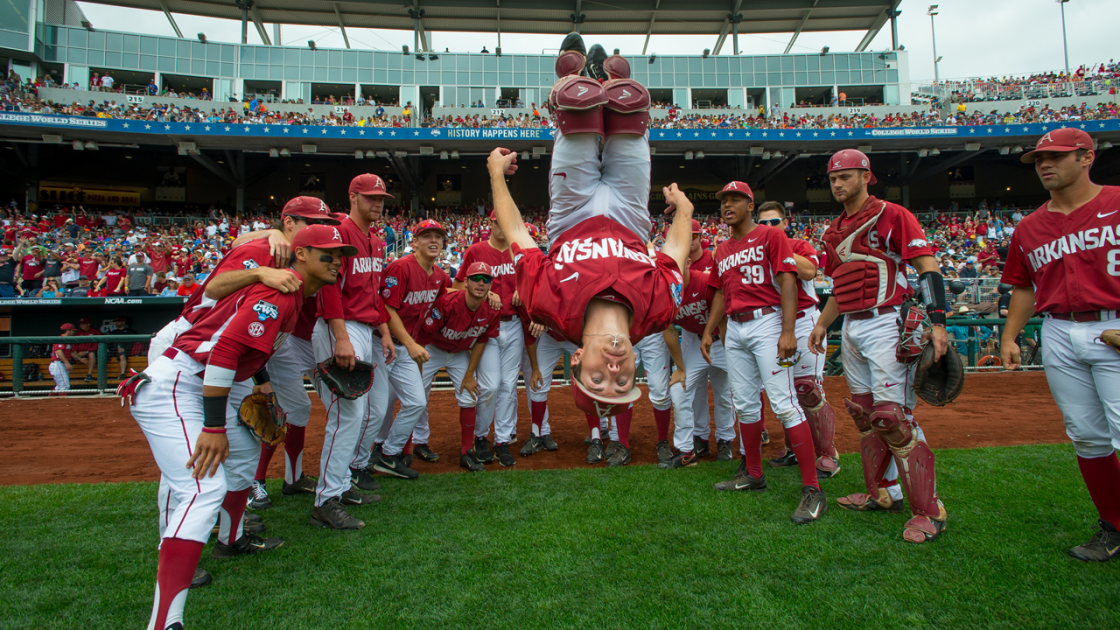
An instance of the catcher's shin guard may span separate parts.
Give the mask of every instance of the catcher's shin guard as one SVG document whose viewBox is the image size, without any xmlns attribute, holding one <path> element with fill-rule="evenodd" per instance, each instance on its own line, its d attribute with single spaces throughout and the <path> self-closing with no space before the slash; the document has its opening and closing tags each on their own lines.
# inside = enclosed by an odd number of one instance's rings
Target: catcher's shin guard
<svg viewBox="0 0 1120 630">
<path fill-rule="evenodd" d="M 854 394 L 850 400 L 846 399 L 845 404 L 860 433 L 859 445 L 863 472 L 868 494 L 882 504 L 889 506 L 892 502 L 889 493 L 884 486 L 884 478 L 890 463 L 890 449 L 886 441 L 872 426 L 870 421 L 873 405 L 872 394 Z"/>
<path fill-rule="evenodd" d="M 906 417 L 904 409 L 896 403 L 875 403 L 870 419 L 872 426 L 885 440 L 893 454 L 899 470 L 899 478 L 910 501 L 912 513 L 936 520 L 944 520 L 944 512 L 936 492 L 935 457 L 928 445 L 917 437 L 913 421 Z"/>
<path fill-rule="evenodd" d="M 574 75 L 569 75 L 561 78 L 555 83 L 549 96 L 549 107 L 556 119 L 557 127 L 562 134 L 591 133 L 602 134 L 604 129 L 603 106 L 608 101 L 602 85 L 591 79 Z"/>
<path fill-rule="evenodd" d="M 609 80 L 604 86 L 607 100 L 603 113 L 605 136 L 619 134 L 646 135 L 649 125 L 650 94 L 647 89 L 635 80 L 622 78 Z"/>
<path fill-rule="evenodd" d="M 805 413 L 811 432 L 817 457 L 825 456 L 834 458 L 838 456 L 834 445 L 835 429 L 835 412 L 825 399 L 823 389 L 814 377 L 797 377 L 794 382 L 797 398 Z"/>
</svg>

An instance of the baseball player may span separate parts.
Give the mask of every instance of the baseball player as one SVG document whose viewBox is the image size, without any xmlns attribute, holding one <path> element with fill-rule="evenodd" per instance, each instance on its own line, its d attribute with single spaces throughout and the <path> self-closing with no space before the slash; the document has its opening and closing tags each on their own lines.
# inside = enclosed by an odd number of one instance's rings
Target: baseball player
<svg viewBox="0 0 1120 630">
<path fill-rule="evenodd" d="M 798 310 L 804 315 L 797 320 L 798 351 L 800 355 L 800 361 L 794 368 L 794 385 L 798 401 L 804 411 L 812 436 L 816 458 L 818 478 L 825 479 L 835 476 L 840 470 L 838 455 L 834 445 L 835 427 L 835 412 L 826 399 L 823 384 L 825 357 L 809 352 L 808 338 L 819 317 L 818 302 L 814 282 L 819 264 L 818 254 L 812 244 L 800 239 L 789 239 L 797 266 L 798 294 Z M 770 200 L 758 208 L 758 223 L 786 231 L 788 224 L 783 204 Z M 796 454 L 791 450 L 787 433 L 786 438 L 786 452 L 779 458 L 770 461 L 770 465 L 791 466 L 797 465 Z"/>
<path fill-rule="evenodd" d="M 385 199 L 392 198 L 379 176 L 366 173 L 354 178 L 349 185 L 350 214 L 339 224 L 338 235 L 355 253 L 346 260 L 337 284 L 324 289 L 318 297 L 319 318 L 312 333 L 312 346 L 315 364 L 332 358 L 341 367 L 350 368 L 355 360 L 367 361 L 374 366 L 373 383 L 369 391 L 353 400 L 338 397 L 316 378 L 316 390 L 327 409 L 327 421 L 311 520 L 312 525 L 342 530 L 363 528 L 365 523 L 347 512 L 342 503 L 359 505 L 377 500 L 377 496 L 361 493 L 380 488 L 367 469 L 372 438 L 380 428 L 388 393 L 387 372 L 395 362 L 396 352 L 389 340 L 388 315 L 376 289 L 383 263 L 383 245 L 374 232 L 375 223 L 381 220 Z M 300 379 L 297 373 L 292 375 L 293 380 Z M 298 367 L 306 366 L 305 358 Z"/>
<path fill-rule="evenodd" d="M 252 378 L 263 393 L 272 390 L 264 363 L 294 327 L 302 302 L 325 284 L 333 283 L 347 248 L 338 246 L 337 230 L 326 226 L 312 226 L 295 235 L 295 258 L 291 269 L 303 290 L 287 294 L 258 283 L 237 290 L 208 309 L 169 349 L 143 372 L 122 385 L 118 392 L 131 402 L 131 412 L 147 438 L 172 497 L 167 502 L 168 511 L 160 516 L 163 534 L 150 630 L 181 628 L 186 595 L 214 521 L 220 513 L 220 529 L 214 557 L 225 557 L 274 549 L 284 542 L 277 538 L 266 539 L 240 532 L 253 468 L 259 448 L 247 428 L 238 423 L 237 409 L 242 398 L 254 389 Z"/>
<path fill-rule="evenodd" d="M 672 402 L 670 395 L 670 381 L 673 373 L 669 349 L 663 335 L 651 334 L 634 345 L 635 355 L 635 365 L 641 362 L 646 375 L 650 401 L 652 405 L 657 435 L 656 451 L 659 464 L 672 458 L 673 453 L 668 441 L 668 432 L 671 419 Z M 622 446 L 615 440 L 605 449 L 604 454 L 609 458 L 614 454 L 613 450 Z M 652 258 L 656 258 L 656 251 L 652 243 L 647 243 L 647 254 Z M 624 413 L 633 414 L 632 408 Z M 626 424 L 631 420 L 625 419 Z"/>
<path fill-rule="evenodd" d="M 77 344 L 73 353 L 73 359 L 87 366 L 87 372 L 84 380 L 89 381 L 93 380 L 93 371 L 96 366 L 97 343 L 87 343 L 85 344 Z M 78 329 L 74 331 L 74 336 L 79 337 L 97 336 L 101 333 L 92 327 L 90 319 L 84 317 L 79 319 Z"/>
<path fill-rule="evenodd" d="M 593 439 L 588 457 L 603 452 L 598 419 L 620 413 L 641 395 L 634 385 L 635 359 L 633 344 L 669 326 L 680 304 L 689 248 L 692 204 L 674 183 L 664 189 L 670 211 L 677 211 L 661 252 L 650 258 L 645 246 L 652 226 L 649 217 L 650 155 L 647 131 L 649 92 L 630 77 L 629 63 L 618 54 L 605 60 L 598 69 L 610 79 L 602 84 L 578 74 L 586 70 L 583 40 L 574 32 L 566 38 L 556 65 L 559 78 L 549 98 L 559 131 L 554 142 L 550 177 L 549 254 L 544 256 L 529 234 L 504 179 L 516 171 L 516 153 L 498 147 L 489 155 L 488 166 L 498 222 L 513 250 L 519 298 L 526 304 L 531 318 L 580 346 L 572 355 L 574 397 L 578 408 L 594 416 L 588 423 Z M 624 418 L 619 418 L 620 448 L 609 462 L 617 466 L 630 461 L 629 427 Z M 599 136 L 605 137 L 601 157 L 599 151 Z"/>
<path fill-rule="evenodd" d="M 824 355 L 827 330 L 839 314 L 844 314 L 842 358 L 852 399 L 845 402 L 860 432 L 860 454 L 867 491 L 838 499 L 840 505 L 849 510 L 903 512 L 902 495 L 893 480 L 899 477 L 910 499 L 912 517 L 904 526 L 903 539 L 918 544 L 936 539 L 945 528 L 947 513 L 936 492 L 934 456 L 912 414 L 916 399 L 912 381 L 916 364 L 900 362 L 899 305 L 913 293 L 906 277 L 906 261 L 918 271 L 921 300 L 933 326 L 922 334 L 932 342 L 938 360 L 947 350 L 945 287 L 940 270 L 917 219 L 906 208 L 869 196 L 867 188 L 876 182 L 866 154 L 850 149 L 833 154 L 827 170 L 835 199 L 844 205 L 844 212 L 833 220 L 823 237 L 826 247 L 824 272 L 834 280 L 833 298 L 828 301 L 811 333 L 809 345 L 814 353 Z"/>
<path fill-rule="evenodd" d="M 69 370 L 72 364 L 72 344 L 66 343 L 64 344 L 53 344 L 51 351 L 51 362 L 48 368 L 50 374 L 55 382 L 54 395 L 64 395 L 70 388 Z M 64 323 L 61 327 L 60 336 L 67 337 L 75 336 L 75 327 L 69 323 Z"/>
<path fill-rule="evenodd" d="M 522 304 L 520 311 L 524 311 L 522 318 L 524 326 L 523 333 L 526 343 L 522 358 L 521 367 L 522 374 L 530 374 L 526 387 L 533 433 L 520 453 L 528 457 L 539 450 L 535 438 L 539 436 L 540 440 L 539 444 L 544 450 L 555 451 L 560 448 L 551 435 L 547 401 L 550 390 L 555 367 L 565 352 L 573 353 L 577 348 L 574 344 L 562 339 L 558 339 L 554 332 L 541 330 L 539 338 L 532 334 L 532 328 L 537 325 L 532 324 Z M 535 442 L 530 448 L 529 442 Z"/>
<path fill-rule="evenodd" d="M 458 291 L 465 288 L 469 268 L 476 262 L 485 262 L 494 274 L 489 294 L 493 296 L 492 304 L 501 309 L 500 333 L 494 342 L 485 344 L 485 352 L 498 366 L 497 394 L 476 406 L 477 416 L 475 425 L 476 455 L 486 463 L 493 459 L 487 438 L 492 420 L 494 424 L 495 443 L 509 443 L 516 432 L 517 408 L 517 379 L 525 344 L 522 324 L 513 301 L 515 290 L 514 267 L 509 246 L 500 227 L 491 212 L 490 231 L 488 240 L 473 244 L 466 250 L 451 290 Z M 538 450 L 536 441 L 530 440 L 522 447 L 523 455 L 526 449 Z M 427 426 L 426 417 L 423 424 Z"/>
<path fill-rule="evenodd" d="M 414 441 L 413 452 L 426 461 L 435 461 L 439 458 L 427 445 L 430 431 L 426 422 L 419 423 L 427 405 L 420 368 L 431 358 L 425 347 L 414 340 L 432 303 L 451 286 L 450 276 L 435 264 L 446 242 L 446 233 L 440 223 L 425 219 L 413 231 L 413 252 L 387 265 L 381 284 L 382 297 L 389 316 L 389 328 L 397 352 L 402 358 L 389 366 L 388 377 L 392 392 L 383 415 L 385 420 L 381 427 L 382 444 L 373 462 L 375 470 L 398 478 L 416 479 L 419 474 L 404 461 L 405 448 L 410 441 Z M 394 400 L 400 400 L 401 408 L 390 424 Z"/>
<path fill-rule="evenodd" d="M 488 345 L 500 337 L 499 326 L 502 322 L 502 307 L 495 309 L 486 300 L 496 275 L 486 262 L 476 261 L 467 269 L 465 290 L 446 293 L 437 299 L 424 318 L 416 337 L 416 342 L 425 346 L 430 358 L 423 366 L 423 383 L 426 396 L 430 396 L 431 387 L 438 370 L 445 367 L 455 389 L 459 410 L 462 440 L 459 465 L 473 472 L 481 472 L 486 469 L 473 452 L 476 437 L 476 405 L 491 401 L 498 387 L 497 356 L 492 353 L 489 367 L 480 367 Z"/>
<path fill-rule="evenodd" d="M 827 502 L 818 482 L 811 434 L 802 409 L 795 395 L 794 368 L 799 361 L 796 322 L 805 317 L 798 305 L 797 268 L 789 240 L 780 229 L 756 223 L 753 218 L 753 193 L 745 182 L 731 181 L 715 196 L 721 200 L 722 219 L 731 229 L 731 237 L 718 246 L 714 257 L 717 266 L 709 277 L 709 284 L 715 289 L 709 318 L 701 342 L 701 352 L 710 363 L 714 333 L 726 314 L 728 320 L 722 333 L 729 376 L 744 452 L 742 463 L 747 475 L 738 475 L 733 487 L 737 490 L 765 491 L 767 487 L 762 468 L 762 433 L 760 388 L 765 385 L 772 408 L 785 428 L 794 451 L 798 456 L 803 488 L 799 505 L 790 517 L 795 524 L 815 523 L 827 510 Z"/>
<path fill-rule="evenodd" d="M 1092 137 L 1077 128 L 1062 128 L 1046 134 L 1020 160 L 1032 164 L 1052 198 L 1015 226 L 1001 282 L 1014 285 L 1001 345 L 1002 364 L 1011 371 L 1020 367 L 1020 349 L 1015 339 L 1034 312 L 1043 313 L 1042 338 L 1045 372 L 1053 396 L 1063 414 L 1066 429 L 1076 451 L 1079 468 L 1099 517 L 1099 529 L 1088 542 L 1071 549 L 1069 554 L 1082 561 L 1106 562 L 1120 553 L 1120 465 L 1114 448 L 1120 438 L 1120 347 L 1110 346 L 1101 335 L 1120 327 L 1120 243 L 1120 187 L 1097 185 L 1090 180 L 1090 169 L 1096 157 Z"/>
</svg>

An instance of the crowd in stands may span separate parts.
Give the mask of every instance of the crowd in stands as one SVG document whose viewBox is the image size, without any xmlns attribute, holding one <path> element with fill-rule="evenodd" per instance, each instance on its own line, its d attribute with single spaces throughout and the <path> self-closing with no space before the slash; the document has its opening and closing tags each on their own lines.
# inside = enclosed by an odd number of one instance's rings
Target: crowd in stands
<svg viewBox="0 0 1120 630">
<path fill-rule="evenodd" d="M 951 103 L 1031 99 L 1043 97 L 1068 97 L 1107 94 L 1115 95 L 1120 84 L 1120 63 L 1110 59 L 1108 63 L 1083 65 L 1067 74 L 1064 70 L 1038 73 L 1024 76 L 1011 76 L 946 80 L 939 85 L 949 90 Z M 936 104 L 938 99 L 930 95 L 924 96 Z"/>
</svg>

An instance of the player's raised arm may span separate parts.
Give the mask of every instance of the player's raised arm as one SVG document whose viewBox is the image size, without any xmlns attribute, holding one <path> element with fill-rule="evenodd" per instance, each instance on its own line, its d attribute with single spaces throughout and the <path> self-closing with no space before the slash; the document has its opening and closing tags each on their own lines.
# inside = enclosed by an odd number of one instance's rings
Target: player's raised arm
<svg viewBox="0 0 1120 630">
<path fill-rule="evenodd" d="M 537 244 L 525 227 L 523 219 L 508 189 L 505 177 L 517 172 L 516 153 L 500 147 L 493 150 L 488 159 L 487 165 L 490 176 L 496 219 L 509 244 L 516 244 L 523 249 L 537 248 Z"/>
</svg>

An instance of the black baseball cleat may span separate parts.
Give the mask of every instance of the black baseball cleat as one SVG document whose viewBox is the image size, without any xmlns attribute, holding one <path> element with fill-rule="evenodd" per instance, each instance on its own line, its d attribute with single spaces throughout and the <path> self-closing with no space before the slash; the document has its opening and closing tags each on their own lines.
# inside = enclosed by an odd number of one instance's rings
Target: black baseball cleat
<svg viewBox="0 0 1120 630">
<path fill-rule="evenodd" d="M 474 451 L 477 460 L 483 464 L 492 462 L 494 458 L 494 454 L 491 449 L 489 440 L 485 437 L 474 437 Z"/>
<path fill-rule="evenodd" d="M 710 456 L 710 445 L 707 439 L 694 438 L 693 440 L 694 444 L 694 454 L 699 458 Z"/>
<path fill-rule="evenodd" d="M 608 58 L 604 48 L 599 44 L 594 44 L 589 50 L 587 54 L 585 70 L 584 75 L 601 83 L 609 79 L 603 68 L 603 63 Z"/>
<path fill-rule="evenodd" d="M 460 466 L 472 472 L 485 472 L 485 467 L 482 463 L 478 461 L 472 453 L 469 452 L 460 456 L 459 463 Z"/>
<path fill-rule="evenodd" d="M 264 510 L 273 507 L 263 480 L 254 480 L 250 487 L 250 493 L 247 504 L 248 508 L 259 510 Z"/>
<path fill-rule="evenodd" d="M 745 456 L 741 456 L 740 466 L 736 471 L 732 479 L 714 484 L 713 489 L 720 491 L 724 491 L 736 489 L 735 487 L 736 483 L 748 475 L 747 470 Z"/>
<path fill-rule="evenodd" d="M 827 501 L 824 492 L 812 486 L 803 486 L 801 499 L 797 508 L 791 516 L 791 521 L 797 524 L 807 524 L 817 521 L 827 510 Z"/>
<path fill-rule="evenodd" d="M 659 463 L 658 467 L 662 469 L 673 469 L 694 466 L 698 462 L 693 452 L 677 452 L 669 461 Z"/>
<path fill-rule="evenodd" d="M 560 47 L 561 53 L 565 52 L 574 51 L 586 56 L 587 52 L 584 41 L 580 33 L 576 32 L 572 32 L 567 34 Z"/>
<path fill-rule="evenodd" d="M 501 466 L 506 467 L 514 466 L 517 462 L 510 452 L 508 443 L 495 443 L 495 454 Z"/>
<path fill-rule="evenodd" d="M 210 573 L 204 569 L 197 567 L 190 585 L 191 589 L 199 588 L 210 584 L 213 580 L 213 579 Z"/>
<path fill-rule="evenodd" d="M 368 467 L 360 469 L 350 468 L 351 478 L 351 488 L 360 491 L 373 491 L 381 489 L 380 483 L 374 479 L 372 468 Z"/>
<path fill-rule="evenodd" d="M 313 508 L 310 520 L 310 524 L 314 526 L 339 530 L 361 529 L 365 526 L 365 522 L 349 514 L 343 506 L 339 498 L 335 497 L 328 500 L 322 505 Z"/>
<path fill-rule="evenodd" d="M 367 505 L 379 502 L 381 501 L 381 495 L 363 493 L 351 488 L 343 492 L 341 499 L 342 503 L 350 505 Z"/>
<path fill-rule="evenodd" d="M 403 462 L 403 454 L 389 455 L 382 452 L 375 462 L 374 467 L 376 471 L 399 478 L 413 480 L 418 478 L 419 474 Z"/>
<path fill-rule="evenodd" d="M 553 438 L 549 435 L 545 435 L 540 439 L 542 439 L 544 450 L 552 452 L 558 451 L 558 445 Z"/>
<path fill-rule="evenodd" d="M 659 465 L 669 462 L 674 457 L 673 450 L 668 441 L 669 440 L 661 440 L 656 445 L 657 458 Z"/>
<path fill-rule="evenodd" d="M 441 457 L 436 453 L 425 443 L 420 444 L 414 444 L 413 449 L 413 454 L 418 458 L 429 463 L 437 463 Z"/>
<path fill-rule="evenodd" d="M 781 456 L 768 460 L 768 465 L 772 467 L 793 467 L 798 465 L 797 458 L 795 454 L 792 451 L 786 450 Z"/>
<path fill-rule="evenodd" d="M 544 450 L 544 445 L 543 438 L 531 435 L 526 441 L 520 450 L 520 455 L 524 457 L 530 456 L 539 451 Z"/>
<path fill-rule="evenodd" d="M 1102 519 L 1098 521 L 1099 529 L 1087 543 L 1070 549 L 1068 553 L 1076 559 L 1088 562 L 1106 562 L 1120 555 L 1120 532 L 1109 522 Z"/>
<path fill-rule="evenodd" d="M 716 461 L 731 461 L 733 458 L 733 444 L 731 440 L 721 440 L 717 439 L 717 452 Z"/>
<path fill-rule="evenodd" d="M 605 447 L 604 452 L 605 457 L 610 458 L 621 448 L 621 443 L 617 440 L 613 440 Z"/>
<path fill-rule="evenodd" d="M 317 479 L 306 474 L 302 473 L 300 477 L 295 482 L 290 484 L 285 481 L 283 483 L 282 493 L 285 497 L 303 493 L 314 494 L 317 481 Z"/>
<path fill-rule="evenodd" d="M 588 449 L 586 461 L 589 464 L 596 464 L 602 462 L 605 458 L 602 440 L 598 439 L 593 439 Z"/>
<path fill-rule="evenodd" d="M 244 534 L 240 539 L 229 545 L 218 542 L 214 546 L 212 557 L 217 559 L 227 558 L 270 550 L 280 547 L 284 544 L 284 540 L 280 538 L 264 538 L 251 534 Z"/>
<path fill-rule="evenodd" d="M 616 450 L 608 459 L 608 466 L 611 467 L 623 466 L 628 465 L 631 461 L 631 452 L 629 448 L 619 443 Z"/>
</svg>

